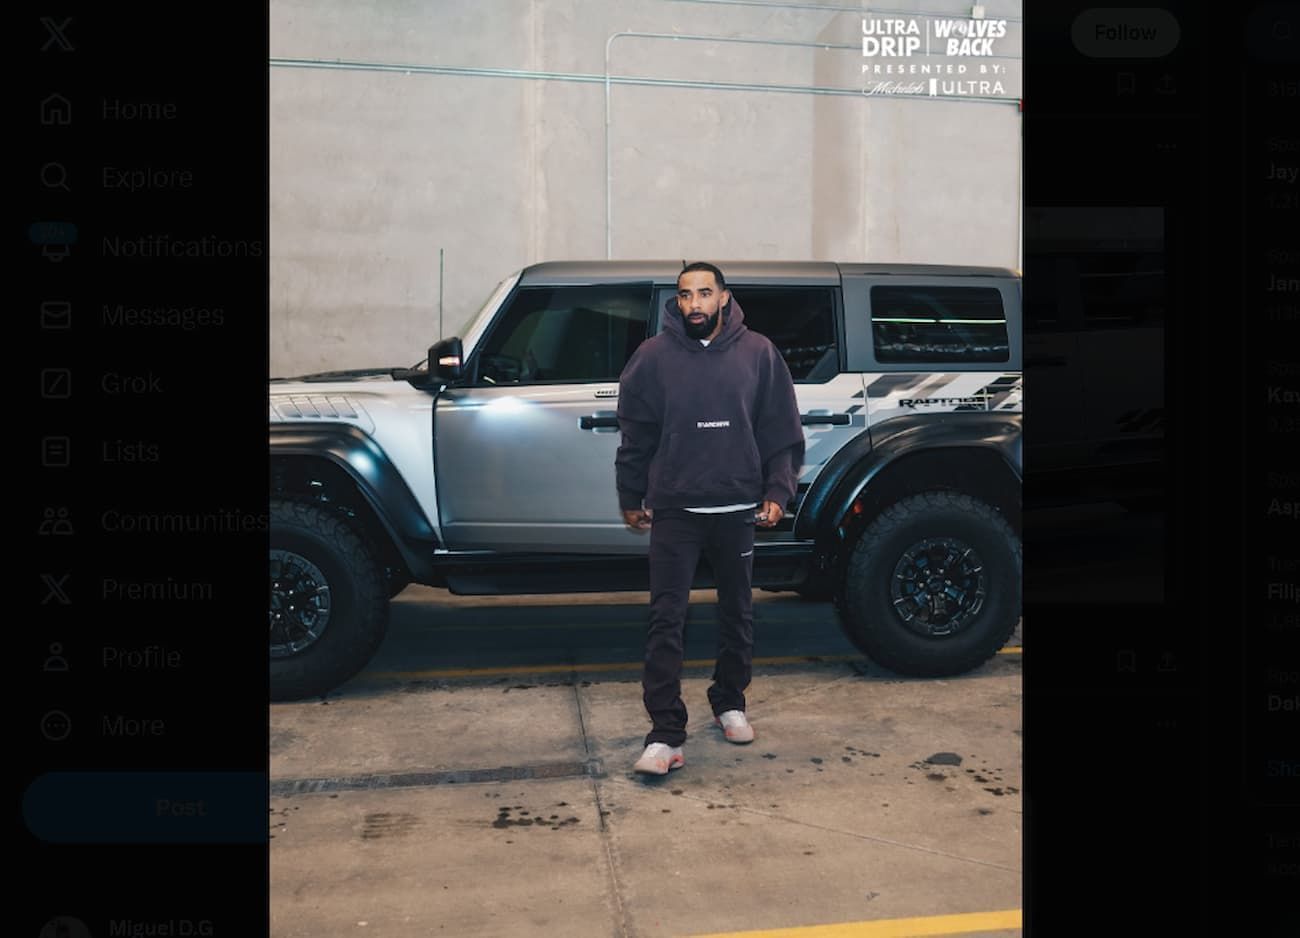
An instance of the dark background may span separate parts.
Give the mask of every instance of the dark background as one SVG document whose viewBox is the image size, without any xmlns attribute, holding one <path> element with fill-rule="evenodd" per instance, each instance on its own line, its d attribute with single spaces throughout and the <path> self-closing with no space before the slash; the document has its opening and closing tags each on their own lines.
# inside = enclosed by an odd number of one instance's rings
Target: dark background
<svg viewBox="0 0 1300 938">
<path fill-rule="evenodd" d="M 23 72 L 12 110 L 23 141 L 14 171 L 21 207 L 15 248 L 21 291 L 13 313 L 33 352 L 15 364 L 22 412 L 34 407 L 39 420 L 21 420 L 16 460 L 27 485 L 12 490 L 24 614 L 10 616 L 24 687 L 15 714 L 16 765 L 13 798 L 20 856 L 12 934 L 59 934 L 51 920 L 70 915 L 104 937 L 113 921 L 190 924 L 194 934 L 257 935 L 267 931 L 266 675 L 256 622 L 264 605 L 268 230 L 267 31 L 264 17 L 222 9 L 68 3 L 24 5 L 8 14 L 11 43 Z M 104 579 L 165 584 L 200 583 L 206 599 L 144 602 L 104 598 Z M 108 783 L 88 772 L 139 771 L 140 812 L 126 820 L 98 807 Z M 190 171 L 192 185 L 130 191 L 104 182 L 104 167 Z M 179 668 L 103 668 L 104 647 L 140 649 L 153 645 L 180 654 Z M 165 536 L 104 531 L 104 511 L 132 516 L 183 515 L 187 525 Z M 119 304 L 131 309 L 220 310 L 183 325 L 126 325 L 105 315 Z M 76 240 L 57 261 L 31 240 L 30 222 L 75 224 Z M 24 820 L 49 835 L 98 822 L 102 843 L 75 846 L 44 843 L 24 828 Z M 161 258 L 139 257 L 165 238 L 229 256 Z M 205 802 L 205 817 L 149 818 L 159 799 Z M 66 740 L 48 740 L 40 730 L 47 711 L 66 713 L 72 728 Z M 106 375 L 141 376 L 145 393 L 113 394 L 103 387 Z M 47 510 L 66 509 L 73 535 L 41 536 Z M 44 437 L 69 438 L 68 465 L 45 465 Z M 71 371 L 70 397 L 50 397 L 45 372 L 52 367 Z M 67 189 L 41 184 L 42 166 L 62 163 Z M 112 736 L 118 717 L 142 722 L 145 733 Z M 115 259 L 104 241 L 116 239 L 146 246 Z M 42 105 L 52 93 L 66 98 L 68 123 Z M 56 644 L 67 671 L 44 670 Z M 70 304 L 70 317 L 42 306 L 51 301 Z M 178 844 L 132 843 L 161 837 L 183 838 Z M 48 229 L 65 240 L 70 228 Z"/>
<path fill-rule="evenodd" d="M 1296 82 L 1296 43 L 1275 40 L 1272 24 L 1289 15 L 1292 33 L 1300 33 L 1294 9 L 1210 9 L 1200 4 L 1163 4 L 1182 25 L 1179 47 L 1161 60 L 1089 59 L 1071 46 L 1068 27 L 1086 4 L 1067 3 L 1026 10 L 1026 210 L 1041 206 L 1162 206 L 1164 213 L 1163 361 L 1148 349 L 1150 366 L 1164 371 L 1163 433 L 1156 499 L 1149 498 L 1152 464 L 1136 464 L 1101 481 L 1027 470 L 1026 485 L 1025 789 L 1027 853 L 1026 933 L 1073 934 L 1092 908 L 1105 908 L 1108 934 L 1297 934 L 1300 925 L 1294 869 L 1297 820 L 1295 778 L 1269 778 L 1269 760 L 1297 762 L 1296 716 L 1266 712 L 1268 694 L 1289 695 L 1266 671 L 1295 664 L 1297 632 L 1270 625 L 1296 603 L 1265 601 L 1266 583 L 1298 579 L 1267 573 L 1267 557 L 1296 559 L 1296 517 L 1267 516 L 1268 499 L 1296 500 L 1296 489 L 1270 484 L 1268 473 L 1296 467 L 1295 407 L 1266 406 L 1268 387 L 1295 385 L 1270 374 L 1268 361 L 1296 363 L 1296 329 L 1266 315 L 1267 249 L 1298 245 L 1294 222 L 1266 197 L 1286 189 L 1267 183 L 1266 138 L 1295 136 L 1297 98 L 1270 94 L 1284 75 Z M 1081 500 L 1129 500 L 1135 490 L 1164 525 L 1164 542 L 1135 557 L 1123 515 L 1104 514 L 1062 536 L 1031 509 L 1036 500 L 1073 490 Z M 1100 554 L 1163 568 L 1163 601 L 1096 600 L 1116 569 L 1094 567 Z M 1055 417 L 1034 386 L 1046 373 L 1026 365 L 1026 448 Z M 1116 367 L 1130 367 L 1135 331 L 1105 332 Z M 1026 292 L 1049 289 L 1034 279 L 1034 254 L 1043 247 L 1026 232 Z M 1063 553 L 1080 558 L 1075 582 L 1061 587 L 1057 558 Z M 1043 601 L 1035 588 L 1049 569 L 1058 587 Z M 1123 784 L 1093 784 L 1093 766 Z M 1279 277 L 1296 277 L 1298 270 L 1273 267 Z"/>
<path fill-rule="evenodd" d="M 267 753 L 264 648 L 256 623 L 264 613 L 268 182 L 266 18 L 159 6 L 130 10 L 71 3 L 57 10 L 25 5 L 10 21 L 24 79 L 14 111 L 26 143 L 20 151 L 19 314 L 36 353 L 18 366 L 21 409 L 37 404 L 38 427 L 22 433 L 24 488 L 15 514 L 38 530 L 50 510 L 68 509 L 72 537 L 16 537 L 32 615 L 13 619 L 26 690 L 18 707 L 15 800 L 45 771 L 265 772 Z M 1068 28 L 1082 4 L 1038 4 L 1026 10 L 1025 206 L 1160 205 L 1165 208 L 1164 437 L 1153 453 L 1161 498 L 1140 503 L 1165 526 L 1145 559 L 1163 570 L 1163 590 L 1135 601 L 1094 602 L 1106 587 L 1095 560 L 1133 549 L 1113 514 L 1064 533 L 1026 512 L 1026 935 L 1073 934 L 1104 905 L 1107 934 L 1233 934 L 1250 915 L 1253 934 L 1293 934 L 1295 878 L 1269 873 L 1270 864 L 1293 863 L 1297 828 L 1295 779 L 1268 778 L 1268 759 L 1297 759 L 1295 720 L 1265 712 L 1268 664 L 1296 660 L 1296 632 L 1266 625 L 1283 604 L 1265 602 L 1265 583 L 1297 580 L 1267 573 L 1267 557 L 1295 557 L 1296 519 L 1266 514 L 1269 498 L 1297 499 L 1273 473 L 1294 472 L 1296 406 L 1266 405 L 1269 386 L 1294 386 L 1267 363 L 1295 362 L 1295 319 L 1269 318 L 1264 250 L 1297 242 L 1265 174 L 1267 137 L 1295 134 L 1297 97 L 1267 83 L 1295 77 L 1294 45 L 1246 35 L 1250 5 L 1210 12 L 1201 4 L 1165 4 L 1183 25 L 1179 48 L 1160 62 L 1090 60 L 1071 47 Z M 185 781 L 237 821 L 172 827 L 203 842 L 189 844 L 52 846 L 20 828 L 19 934 L 37 934 L 54 915 L 75 915 L 100 932 L 108 920 L 212 919 L 215 934 L 265 934 L 267 911 L 265 800 L 257 785 L 229 776 Z M 105 509 L 207 516 L 216 528 L 247 523 L 248 530 L 147 537 L 98 531 Z M 223 259 L 109 258 L 103 238 L 152 236 L 224 242 L 246 256 Z M 102 578 L 207 582 L 210 600 L 155 603 L 102 602 Z M 105 325 L 103 306 L 220 308 L 221 325 L 140 328 Z M 191 170 L 193 188 L 127 193 L 99 185 L 103 165 Z M 99 667 L 103 646 L 179 650 L 180 669 L 113 671 Z M 1080 477 L 1036 475 L 1031 461 L 1025 499 L 1106 501 Z M 159 120 L 105 120 L 104 100 L 174 104 L 174 116 Z M 108 395 L 99 388 L 104 372 L 155 376 L 163 394 Z M 118 714 L 164 722 L 163 736 L 105 738 L 102 723 Z M 157 447 L 157 462 L 103 463 L 101 448 L 118 440 Z M 31 222 L 75 223 L 77 238 L 57 262 L 31 239 L 66 238 L 68 227 L 27 228 Z M 71 124 L 41 123 L 41 102 L 57 91 L 72 102 Z M 74 728 L 66 741 L 47 740 L 40 723 L 49 710 L 66 712 Z M 43 465 L 45 436 L 71 439 L 69 466 Z M 1028 436 L 1055 416 L 1035 403 L 1033 370 L 1027 369 Z M 45 368 L 71 369 L 71 397 L 47 397 Z M 48 300 L 71 303 L 71 328 L 56 328 L 40 309 Z M 39 184 L 42 165 L 64 163 L 70 192 Z M 1129 780 L 1108 789 L 1091 783 L 1091 765 Z M 1132 71 L 1139 94 L 1116 95 L 1116 70 Z M 1117 669 L 1117 655 L 1129 650 L 1141 664 L 1136 673 Z M 69 670 L 43 670 L 56 642 Z M 1153 91 L 1166 73 L 1175 76 L 1176 95 Z M 1027 277 L 1036 245 L 1026 239 Z M 1155 666 L 1167 652 L 1178 670 Z M 160 795 L 177 783 L 156 779 Z"/>
</svg>

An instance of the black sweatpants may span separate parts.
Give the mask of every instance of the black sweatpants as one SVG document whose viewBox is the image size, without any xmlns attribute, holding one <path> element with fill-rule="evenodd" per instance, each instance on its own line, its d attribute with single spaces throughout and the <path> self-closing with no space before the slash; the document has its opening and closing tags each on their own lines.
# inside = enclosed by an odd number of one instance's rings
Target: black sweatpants
<svg viewBox="0 0 1300 938">
<path fill-rule="evenodd" d="M 643 701 L 653 724 L 644 744 L 660 742 L 679 747 L 686 739 L 687 709 L 681 697 L 680 677 L 683 663 L 683 636 L 691 586 L 701 554 L 707 557 L 715 575 L 717 591 L 718 646 L 716 663 L 708 697 L 714 716 L 731 709 L 745 710 L 744 691 L 750 683 L 753 639 L 752 596 L 752 571 L 756 508 L 724 513 L 695 513 L 680 509 L 658 509 L 653 512 L 650 540 L 649 569 L 651 604 L 643 674 Z"/>
</svg>

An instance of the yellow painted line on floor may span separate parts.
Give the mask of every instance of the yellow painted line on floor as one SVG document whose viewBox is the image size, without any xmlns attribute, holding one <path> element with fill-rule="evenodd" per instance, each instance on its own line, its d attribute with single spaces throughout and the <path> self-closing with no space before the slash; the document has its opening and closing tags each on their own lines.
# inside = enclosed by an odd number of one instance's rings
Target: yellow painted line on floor
<svg viewBox="0 0 1300 938">
<path fill-rule="evenodd" d="M 1022 928 L 1022 909 L 857 922 L 778 929 L 698 935 L 694 938 L 909 938 L 917 936 L 964 934 Z"/>
<path fill-rule="evenodd" d="M 583 664 L 553 664 L 512 666 L 496 668 L 478 668 L 444 669 L 403 672 L 375 672 L 368 675 L 374 677 L 409 679 L 447 677 L 465 677 L 522 674 L 592 672 L 641 671 L 643 661 L 630 662 L 614 662 Z M 848 655 L 798 656 L 752 658 L 754 666 L 767 665 L 829 662 L 859 660 L 860 656 Z M 712 667 L 716 662 L 711 659 L 691 659 L 683 662 L 684 667 Z"/>
<path fill-rule="evenodd" d="M 587 665 L 563 664 L 531 665 L 490 668 L 469 668 L 390 672 L 363 672 L 362 677 L 368 677 L 406 680 L 457 677 L 479 677 L 505 675 L 548 674 L 556 673 L 625 671 L 638 670 L 642 667 L 642 662 L 628 662 L 626 663 L 599 663 Z"/>
<path fill-rule="evenodd" d="M 584 664 L 548 664 L 509 666 L 490 668 L 462 668 L 403 671 L 364 672 L 362 678 L 401 680 L 415 680 L 445 678 L 502 676 L 536 674 L 565 674 L 577 672 L 632 672 L 641 670 L 643 662 L 603 662 Z M 754 657 L 752 663 L 757 666 L 821 663 L 861 660 L 861 655 L 823 655 L 819 656 L 788 656 Z M 711 659 L 691 659 L 683 662 L 684 667 L 693 668 L 712 667 L 716 662 Z M 1003 648 L 998 654 L 1021 654 L 1022 648 Z"/>
</svg>

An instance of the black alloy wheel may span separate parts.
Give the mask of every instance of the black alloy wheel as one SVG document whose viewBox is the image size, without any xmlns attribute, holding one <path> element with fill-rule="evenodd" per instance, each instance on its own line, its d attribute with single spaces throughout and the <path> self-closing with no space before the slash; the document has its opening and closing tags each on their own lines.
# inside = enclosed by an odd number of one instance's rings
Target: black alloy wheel
<svg viewBox="0 0 1300 938">
<path fill-rule="evenodd" d="M 270 554 L 270 655 L 272 659 L 290 657 L 302 652 L 319 640 L 329 624 L 331 609 L 331 590 L 322 571 L 307 558 L 288 550 L 271 549 Z"/>
<path fill-rule="evenodd" d="M 890 588 L 894 610 L 906 627 L 920 635 L 928 637 L 947 637 L 969 626 L 983 607 L 988 587 L 983 562 L 975 549 L 959 539 L 950 537 L 931 537 L 922 539 L 906 549 L 893 570 Z"/>
</svg>

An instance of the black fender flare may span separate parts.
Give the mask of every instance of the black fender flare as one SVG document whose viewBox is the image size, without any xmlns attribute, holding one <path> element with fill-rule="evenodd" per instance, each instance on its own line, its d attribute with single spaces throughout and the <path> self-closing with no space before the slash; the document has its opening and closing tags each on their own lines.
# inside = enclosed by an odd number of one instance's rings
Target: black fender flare
<svg viewBox="0 0 1300 938">
<path fill-rule="evenodd" d="M 312 457 L 327 460 L 349 477 L 386 533 L 392 546 L 402 559 L 416 582 L 429 582 L 434 578 L 432 558 L 439 544 L 434 530 L 411 490 L 384 451 L 370 436 L 350 424 L 326 424 L 306 426 L 298 424 L 270 425 L 270 458 Z"/>
<path fill-rule="evenodd" d="M 837 544 L 842 538 L 840 525 L 861 493 L 888 468 L 904 458 L 923 452 L 959 449 L 984 450 L 995 456 L 1018 485 L 1023 481 L 1022 458 L 1022 417 L 1021 413 L 959 412 L 908 415 L 888 419 L 864 431 L 839 450 L 817 477 L 800 504 L 794 525 L 794 537 L 814 541 L 823 548 Z"/>
</svg>

